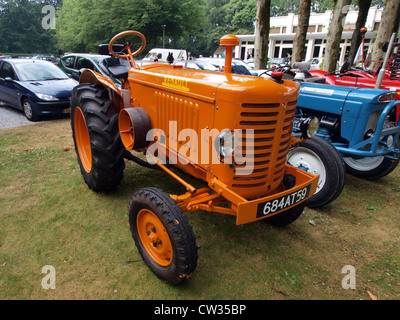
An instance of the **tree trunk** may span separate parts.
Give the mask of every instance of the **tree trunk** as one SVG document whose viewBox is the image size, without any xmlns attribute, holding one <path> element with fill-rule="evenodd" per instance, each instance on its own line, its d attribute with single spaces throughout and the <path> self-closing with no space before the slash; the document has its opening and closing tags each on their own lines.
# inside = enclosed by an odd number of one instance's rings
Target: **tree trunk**
<svg viewBox="0 0 400 320">
<path fill-rule="evenodd" d="M 333 11 L 333 15 L 330 23 L 327 38 L 327 42 L 326 46 L 324 63 L 323 70 L 330 72 L 335 71 L 338 59 L 339 59 L 341 37 L 343 29 L 345 18 L 350 7 L 351 0 L 337 0 L 336 4 Z"/>
<path fill-rule="evenodd" d="M 302 61 L 305 54 L 305 48 L 307 33 L 309 25 L 310 12 L 311 4 L 311 0 L 301 0 L 300 3 L 298 19 L 298 25 L 296 34 L 293 45 L 293 53 L 291 62 L 293 63 Z"/>
<path fill-rule="evenodd" d="M 372 0 L 360 0 L 358 1 L 359 5 L 359 11 L 357 20 L 355 28 L 355 32 L 354 30 L 351 41 L 351 49 L 350 49 L 348 61 L 349 61 L 350 65 L 353 65 L 359 46 L 361 45 L 362 39 L 360 31 L 361 28 L 364 27 L 368 16 L 369 10 Z"/>
<path fill-rule="evenodd" d="M 398 12 L 400 4 L 400 0 L 385 0 L 385 4 L 383 9 L 381 21 L 376 39 L 374 43 L 371 56 L 371 60 L 376 61 L 371 64 L 370 69 L 376 69 L 379 65 L 378 61 L 384 59 L 385 54 L 382 50 L 383 45 L 390 40 L 392 32 L 395 27 Z"/>
<path fill-rule="evenodd" d="M 270 8 L 271 0 L 257 0 L 257 12 L 256 16 L 255 39 L 255 47 L 254 55 L 255 69 L 265 69 L 267 64 L 268 56 L 269 33 L 270 27 Z"/>
</svg>

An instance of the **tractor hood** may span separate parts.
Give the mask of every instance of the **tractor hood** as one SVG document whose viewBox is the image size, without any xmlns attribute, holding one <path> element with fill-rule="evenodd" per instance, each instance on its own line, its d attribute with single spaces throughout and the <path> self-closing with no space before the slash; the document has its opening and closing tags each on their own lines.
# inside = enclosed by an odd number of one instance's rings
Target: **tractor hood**
<svg viewBox="0 0 400 320">
<path fill-rule="evenodd" d="M 381 95 L 389 92 L 387 90 L 369 89 L 365 88 L 330 85 L 304 82 L 301 86 L 298 103 L 298 107 L 316 110 L 321 112 L 335 114 L 339 115 L 346 111 L 356 116 L 361 112 L 363 103 L 376 103 Z M 354 105 L 349 108 L 348 105 Z"/>
<path fill-rule="evenodd" d="M 291 101 L 297 97 L 299 86 L 292 81 L 283 81 L 280 83 L 271 79 L 267 78 L 253 76 L 221 73 L 222 72 L 211 72 L 180 68 L 169 65 L 159 64 L 145 65 L 138 70 L 132 69 L 129 74 L 129 81 L 149 85 L 185 95 L 185 93 L 200 99 L 213 103 L 218 100 L 234 103 L 242 102 L 251 103 L 266 103 L 266 96 L 270 100 L 286 100 Z"/>
</svg>

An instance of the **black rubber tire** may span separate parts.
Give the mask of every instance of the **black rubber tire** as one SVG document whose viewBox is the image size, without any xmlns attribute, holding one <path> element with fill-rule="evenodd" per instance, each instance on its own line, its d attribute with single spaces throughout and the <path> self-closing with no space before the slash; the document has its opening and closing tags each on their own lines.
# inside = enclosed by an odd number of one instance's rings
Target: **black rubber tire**
<svg viewBox="0 0 400 320">
<path fill-rule="evenodd" d="M 130 200 L 128 213 L 131 232 L 137 248 L 143 259 L 148 266 L 159 278 L 172 285 L 176 285 L 183 282 L 192 275 L 197 265 L 198 258 L 196 240 L 192 228 L 189 224 L 187 218 L 182 212 L 182 210 L 168 194 L 157 188 L 144 188 L 135 193 Z M 168 266 L 164 267 L 157 263 L 149 254 L 146 250 L 139 236 L 137 225 L 137 217 L 140 210 L 147 209 L 153 212 L 162 223 L 167 232 L 173 248 L 173 262 Z"/>
<path fill-rule="evenodd" d="M 362 179 L 369 180 L 376 180 L 381 178 L 389 174 L 395 170 L 399 163 L 399 159 L 396 160 L 384 157 L 382 161 L 379 165 L 372 169 L 368 170 L 360 170 L 360 165 L 357 169 L 350 161 L 355 161 L 351 158 L 344 158 L 347 172 L 350 174 Z M 400 143 L 399 138 L 396 143 L 396 148 L 399 149 L 400 147 Z"/>
<path fill-rule="evenodd" d="M 78 161 L 83 176 L 86 183 L 91 190 L 98 192 L 109 191 L 117 187 L 123 178 L 123 172 L 125 168 L 124 155 L 125 149 L 121 142 L 118 125 L 118 114 L 113 101 L 109 100 L 108 91 L 101 86 L 90 84 L 80 84 L 72 90 L 71 103 L 71 124 Z M 74 125 L 74 114 L 76 106 L 82 110 L 86 123 L 89 135 L 92 158 L 92 167 L 89 173 L 86 171 L 82 164 L 79 154 L 76 141 Z"/>
<path fill-rule="evenodd" d="M 30 121 L 34 122 L 39 120 L 40 118 L 38 114 L 35 111 L 33 107 L 32 103 L 28 98 L 24 98 L 22 101 L 22 109 L 26 118 Z M 30 105 L 29 106 L 29 111 L 27 108 L 26 104 Z"/>
<path fill-rule="evenodd" d="M 276 227 L 283 227 L 292 223 L 300 217 L 303 212 L 305 207 L 305 203 L 304 202 L 283 212 L 267 218 L 261 220 L 268 224 L 272 225 Z"/>
<path fill-rule="evenodd" d="M 296 167 L 304 166 L 305 168 L 313 162 L 318 161 L 320 167 L 318 168 L 307 167 L 311 174 L 314 169 L 316 169 L 316 173 L 321 175 L 318 188 L 315 194 L 305 201 L 305 205 L 308 207 L 313 208 L 321 207 L 329 204 L 339 197 L 344 187 L 346 178 L 346 171 L 343 159 L 337 149 L 322 138 L 315 135 L 313 138 L 303 141 L 290 150 L 288 156 L 288 163 Z M 296 150 L 304 155 L 304 163 L 299 163 L 299 161 L 292 163 L 291 161 L 294 157 Z"/>
</svg>

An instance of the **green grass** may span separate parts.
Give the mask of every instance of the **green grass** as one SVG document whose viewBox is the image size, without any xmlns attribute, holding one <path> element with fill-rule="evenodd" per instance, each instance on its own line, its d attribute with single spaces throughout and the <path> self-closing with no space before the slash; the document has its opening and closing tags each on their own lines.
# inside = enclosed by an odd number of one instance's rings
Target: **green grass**
<svg viewBox="0 0 400 320">
<path fill-rule="evenodd" d="M 130 235 L 127 213 L 128 202 L 133 193 L 143 187 L 155 186 L 174 194 L 184 193 L 183 187 L 165 174 L 128 163 L 121 185 L 112 193 L 95 193 L 89 190 L 81 177 L 74 150 L 64 151 L 65 147 L 73 148 L 69 119 L 62 119 L 20 128 L 0 130 L 0 299 L 234 299 L 342 299 L 346 300 L 369 299 L 368 290 L 381 299 L 398 299 L 400 295 L 400 168 L 379 181 L 364 181 L 348 175 L 345 188 L 341 196 L 331 205 L 317 210 L 307 209 L 297 221 L 284 228 L 275 228 L 262 222 L 236 226 L 234 217 L 201 211 L 187 214 L 196 236 L 199 249 L 199 258 L 196 272 L 185 284 L 175 287 L 167 285 L 157 278 L 143 262 Z M 340 284 L 344 276 L 341 272 L 345 264 L 356 267 L 356 290 L 344 290 Z M 52 265 L 56 270 L 56 290 L 44 290 L 41 285 L 42 267 Z"/>
</svg>

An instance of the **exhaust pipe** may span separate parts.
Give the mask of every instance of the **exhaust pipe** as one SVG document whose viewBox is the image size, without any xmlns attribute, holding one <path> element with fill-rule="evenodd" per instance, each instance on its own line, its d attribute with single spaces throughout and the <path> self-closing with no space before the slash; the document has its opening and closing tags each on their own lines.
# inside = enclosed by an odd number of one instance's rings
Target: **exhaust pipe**
<svg viewBox="0 0 400 320">
<path fill-rule="evenodd" d="M 239 39 L 237 36 L 233 35 L 226 35 L 220 39 L 220 46 L 224 46 L 226 48 L 225 53 L 225 60 L 224 73 L 229 73 L 229 75 L 232 71 L 232 65 L 233 49 L 234 47 L 239 45 Z"/>
</svg>

